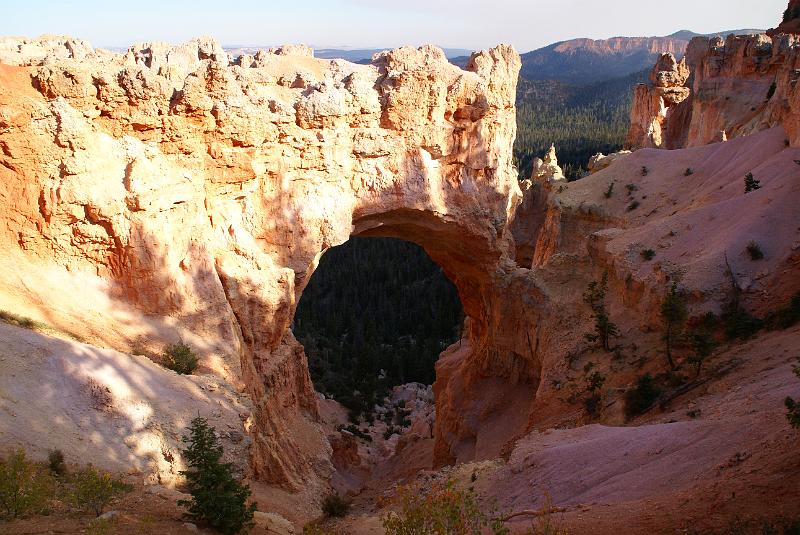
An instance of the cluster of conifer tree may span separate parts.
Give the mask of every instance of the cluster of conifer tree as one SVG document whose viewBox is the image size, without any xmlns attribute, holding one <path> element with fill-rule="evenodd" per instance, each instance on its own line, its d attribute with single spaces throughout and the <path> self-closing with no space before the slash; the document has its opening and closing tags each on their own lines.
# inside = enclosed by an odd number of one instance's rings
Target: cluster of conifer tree
<svg viewBox="0 0 800 535">
<path fill-rule="evenodd" d="M 389 238 L 352 238 L 347 242 L 326 252 L 303 293 L 296 312 L 293 331 L 305 348 L 313 381 L 317 390 L 332 397 L 350 409 L 354 416 L 370 414 L 372 405 L 380 401 L 392 386 L 412 382 L 431 384 L 434 379 L 434 364 L 442 350 L 459 338 L 463 317 L 461 304 L 454 286 L 420 246 L 400 240 Z"/>
<path fill-rule="evenodd" d="M 515 162 L 521 179 L 529 178 L 533 159 L 546 153 L 552 142 L 556 146 L 559 162 L 570 181 L 579 178 L 585 173 L 589 158 L 600 151 L 607 154 L 621 149 L 628 129 L 633 87 L 646 79 L 646 70 L 625 77 L 601 82 L 587 86 L 573 86 L 557 80 L 519 80 L 517 98 L 517 121 L 518 131 L 514 149 Z"/>
</svg>

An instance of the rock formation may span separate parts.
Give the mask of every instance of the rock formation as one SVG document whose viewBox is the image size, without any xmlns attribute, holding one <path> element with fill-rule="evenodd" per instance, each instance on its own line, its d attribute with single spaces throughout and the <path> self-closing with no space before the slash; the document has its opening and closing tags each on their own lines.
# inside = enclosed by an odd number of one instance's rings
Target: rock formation
<svg viewBox="0 0 800 535">
<path fill-rule="evenodd" d="M 631 116 L 631 124 L 626 144 L 629 148 L 654 147 L 671 149 L 704 145 L 725 138 L 730 139 L 783 124 L 792 146 L 800 145 L 800 129 L 796 121 L 800 107 L 800 92 L 797 88 L 798 70 L 800 63 L 800 39 L 796 35 L 776 34 L 772 37 L 762 34 L 749 36 L 729 35 L 726 39 L 696 37 L 690 43 L 683 62 L 679 65 L 667 56 L 661 58 L 650 76 L 654 86 L 636 86 Z"/>
<path fill-rule="evenodd" d="M 800 0 L 790 0 L 788 6 L 783 15 L 781 23 L 778 27 L 767 32 L 771 36 L 779 34 L 800 34 Z"/>
<path fill-rule="evenodd" d="M 323 252 L 355 235 L 400 237 L 421 244 L 457 286 L 470 324 L 468 354 L 447 370 L 452 384 L 438 383 L 437 451 L 441 463 L 474 452 L 482 418 L 504 408 L 504 399 L 484 400 L 472 408 L 470 391 L 502 376 L 532 396 L 539 369 L 504 313 L 503 282 L 515 267 L 508 225 L 520 196 L 510 152 L 516 129 L 514 103 L 519 57 L 509 45 L 474 54 L 466 71 L 449 64 L 438 47 L 404 48 L 377 55 L 369 66 L 313 58 L 308 48 L 288 47 L 231 61 L 215 41 L 202 38 L 174 48 L 158 43 L 138 43 L 121 56 L 94 49 L 81 40 L 49 38 L 3 41 L 0 53 L 0 205 L 0 243 L 4 267 L 22 276 L 3 278 L 2 304 L 78 333 L 91 343 L 126 351 L 142 346 L 151 353 L 182 337 L 201 353 L 201 372 L 214 373 L 238 386 L 254 402 L 250 469 L 256 477 L 294 490 L 330 476 L 330 449 L 317 425 L 317 402 L 302 349 L 289 329 L 298 298 Z M 518 430 L 509 428 L 498 436 L 510 439 Z"/>
<path fill-rule="evenodd" d="M 606 168 L 619 159 L 631 153 L 631 151 L 625 150 L 615 152 L 608 155 L 601 153 L 596 154 L 590 158 L 587 169 L 590 174 L 594 173 Z"/>
<path fill-rule="evenodd" d="M 631 125 L 626 142 L 627 147 L 659 147 L 670 148 L 670 138 L 663 134 L 670 129 L 670 124 L 676 122 L 675 111 L 680 103 L 686 100 L 690 92 L 684 85 L 689 77 L 689 72 L 684 57 L 679 63 L 671 53 L 662 55 L 651 71 L 649 78 L 652 85 L 638 84 L 635 89 L 631 115 Z"/>
<path fill-rule="evenodd" d="M 395 236 L 420 243 L 457 286 L 466 314 L 465 338 L 444 351 L 436 367 L 433 463 L 509 458 L 511 469 L 496 476 L 516 485 L 514 500 L 529 506 L 532 493 L 518 494 L 519 482 L 553 482 L 552 473 L 576 475 L 570 489 L 603 488 L 594 495 L 639 500 L 652 496 L 613 483 L 620 472 L 633 481 L 642 456 L 664 482 L 662 437 L 674 437 L 673 427 L 624 427 L 623 394 L 641 374 L 664 372 L 659 311 L 665 290 L 678 275 L 694 316 L 719 309 L 731 289 L 726 262 L 736 274 L 743 304 L 760 315 L 800 289 L 800 237 L 797 230 L 797 149 L 784 146 L 787 135 L 796 143 L 800 115 L 787 61 L 796 57 L 791 46 L 776 64 L 754 59 L 761 38 L 729 38 L 731 55 L 721 57 L 697 44 L 685 65 L 707 65 L 695 70 L 692 97 L 670 107 L 687 107 L 687 124 L 704 119 L 709 132 L 733 134 L 729 142 L 674 152 L 645 149 L 612 160 L 607 167 L 578 182 L 528 181 L 523 199 L 511 160 L 515 126 L 515 86 L 520 57 L 507 45 L 473 55 L 466 72 L 450 64 L 436 47 L 404 48 L 377 55 L 369 66 L 315 59 L 308 49 L 288 47 L 231 60 L 212 40 L 201 39 L 173 49 L 145 42 L 118 56 L 58 38 L 3 43 L 0 72 L 0 305 L 77 335 L 93 345 L 152 355 L 181 337 L 201 353 L 201 373 L 213 375 L 214 396 L 173 375 L 169 383 L 209 404 L 228 403 L 217 422 L 246 423 L 252 475 L 271 484 L 323 494 L 335 464 L 351 468 L 359 445 L 339 434 L 333 445 L 326 440 L 302 347 L 289 330 L 296 302 L 324 250 L 354 236 Z M 761 86 L 764 71 L 779 74 L 769 108 L 775 127 L 746 136 L 726 125 L 733 117 L 708 81 L 716 78 L 721 88 Z M 613 354 L 586 341 L 595 323 L 581 295 L 606 273 L 608 277 L 607 310 L 621 332 Z M 726 420 L 724 428 L 690 423 L 700 446 L 736 435 L 735 449 L 764 440 L 741 438 L 741 421 L 770 424 L 770 437 L 785 437 L 783 407 L 778 402 L 770 419 Z M 589 426 L 581 401 L 588 369 L 606 374 L 601 411 L 604 425 Z M 533 457 L 552 429 L 582 436 L 579 456 Z M 696 476 L 717 473 L 715 456 L 705 456 L 704 464 L 693 464 L 668 491 L 699 504 Z M 686 73 L 683 65 L 667 57 L 653 73 L 662 101 Z M 132 400 L 124 400 L 141 425 L 175 426 L 176 418 L 152 418 Z M 563 468 L 563 458 L 603 466 L 596 480 Z M 764 365 L 781 389 L 792 372 L 780 345 L 780 366 Z M 94 372 L 126 356 L 104 349 L 91 364 Z M 173 444 L 175 429 L 151 429 L 148 442 Z M 652 448 L 619 458 L 620 445 L 646 439 Z M 163 385 L 154 371 L 136 387 L 154 396 Z M 757 263 L 746 258 L 747 243 L 755 238 L 768 254 Z M 744 195 L 741 180 L 751 170 L 763 187 Z M 718 394 L 740 409 L 750 406 L 730 388 Z M 750 358 L 735 347 L 721 366 Z M 779 477 L 792 455 L 771 465 L 769 475 Z M 99 458 L 118 453 L 90 443 L 86 448 Z M 740 500 L 762 491 L 753 486 L 736 490 Z M 610 445 L 597 450 L 592 439 L 596 430 Z M 417 426 L 421 443 L 429 436 L 426 418 Z M 718 117 L 702 106 L 706 95 L 717 105 Z M 662 125 L 662 142 L 670 139 L 672 117 Z M 416 443 L 407 442 L 399 454 L 414 455 Z M 615 181 L 632 186 L 606 194 Z M 657 254 L 648 261 L 640 254 L 649 247 Z M 235 392 L 248 403 L 228 402 Z M 70 362 L 87 350 L 76 346 Z M 154 402 L 146 410 L 170 410 Z"/>
<path fill-rule="evenodd" d="M 555 146 L 552 145 L 543 159 L 537 157 L 533 161 L 532 170 L 530 178 L 519 183 L 523 195 L 522 200 L 516 211 L 515 217 L 511 228 L 516 248 L 516 262 L 521 266 L 530 267 L 534 260 L 534 256 L 543 226 L 546 209 L 546 198 L 556 185 L 562 185 L 567 183 L 566 177 L 558 163 Z"/>
<path fill-rule="evenodd" d="M 561 167 L 558 165 L 558 161 L 554 144 L 550 144 L 552 145 L 543 159 L 538 158 L 534 158 L 532 167 L 532 171 L 530 181 L 556 181 L 567 180 Z"/>
</svg>

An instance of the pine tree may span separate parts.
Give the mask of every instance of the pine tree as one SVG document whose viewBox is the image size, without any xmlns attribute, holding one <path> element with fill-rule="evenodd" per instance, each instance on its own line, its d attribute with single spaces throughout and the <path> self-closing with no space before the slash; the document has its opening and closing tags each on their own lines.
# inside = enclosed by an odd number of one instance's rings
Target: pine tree
<svg viewBox="0 0 800 535">
<path fill-rule="evenodd" d="M 591 281 L 583 297 L 585 302 L 590 306 L 594 314 L 595 320 L 595 334 L 586 334 L 586 338 L 591 341 L 600 341 L 603 348 L 607 351 L 611 351 L 610 343 L 610 339 L 619 335 L 618 327 L 611 320 L 605 305 L 605 297 L 608 285 L 608 273 L 605 271 L 600 281 Z"/>
<path fill-rule="evenodd" d="M 800 429 L 800 400 L 796 400 L 788 396 L 785 400 L 785 405 L 787 408 L 787 418 L 792 426 L 792 427 Z M 800 378 L 800 365 L 793 368 L 794 373 Z"/>
<path fill-rule="evenodd" d="M 198 417 L 193 419 L 189 428 L 189 436 L 184 436 L 182 441 L 188 445 L 182 452 L 189 469 L 180 472 L 187 480 L 192 500 L 179 500 L 178 505 L 187 507 L 188 511 L 185 515 L 189 519 L 207 524 L 226 535 L 232 535 L 247 529 L 253 525 L 253 517 L 257 507 L 255 503 L 246 504 L 247 499 L 251 494 L 249 487 L 238 482 L 233 476 L 231 463 L 220 463 L 224 450 L 219 443 L 213 427 L 209 426 L 206 418 Z"/>
<path fill-rule="evenodd" d="M 745 176 L 744 180 L 745 186 L 745 193 L 748 193 L 757 190 L 761 188 L 760 181 L 754 178 L 752 172 L 748 172 Z"/>
<path fill-rule="evenodd" d="M 682 330 L 682 326 L 688 317 L 688 313 L 685 301 L 683 295 L 678 291 L 677 282 L 673 282 L 662 303 L 661 308 L 661 316 L 665 325 L 665 331 L 663 338 L 665 345 L 666 354 L 671 368 L 675 370 L 675 364 L 672 355 L 672 346 L 675 339 Z"/>
</svg>

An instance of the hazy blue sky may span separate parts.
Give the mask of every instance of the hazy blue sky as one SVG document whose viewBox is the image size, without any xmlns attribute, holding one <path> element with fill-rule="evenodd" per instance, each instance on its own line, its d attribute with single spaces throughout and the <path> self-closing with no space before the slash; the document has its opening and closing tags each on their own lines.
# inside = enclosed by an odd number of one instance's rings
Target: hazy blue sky
<svg viewBox="0 0 800 535">
<path fill-rule="evenodd" d="M 182 1 L 122 0 L 0 0 L 0 35 L 36 36 L 45 33 L 67 34 L 88 39 L 96 46 L 126 46 L 136 41 L 150 40 L 181 41 L 200 35 L 213 35 L 225 45 L 303 43 L 318 46 L 388 47 L 432 43 L 447 47 L 483 48 L 507 41 L 523 52 L 557 41 L 578 37 L 604 38 L 620 35 L 665 35 L 683 28 L 702 33 L 743 28 L 767 28 L 775 26 L 787 4 L 787 0 L 554 0 L 471 0 L 449 1 L 427 0 L 309 0 L 301 1 L 253 0 L 196 0 Z"/>
</svg>

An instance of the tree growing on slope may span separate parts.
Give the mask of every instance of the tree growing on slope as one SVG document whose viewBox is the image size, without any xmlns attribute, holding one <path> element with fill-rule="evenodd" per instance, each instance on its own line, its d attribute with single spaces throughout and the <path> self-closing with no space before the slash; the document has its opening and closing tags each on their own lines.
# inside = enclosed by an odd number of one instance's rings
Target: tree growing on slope
<svg viewBox="0 0 800 535">
<path fill-rule="evenodd" d="M 787 418 L 792 426 L 792 427 L 800 429 L 800 401 L 794 399 L 788 396 L 785 400 L 785 404 L 787 408 Z M 800 366 L 796 366 L 792 369 L 799 379 L 800 377 Z"/>
<path fill-rule="evenodd" d="M 592 310 L 595 321 L 594 333 L 587 333 L 586 338 L 590 341 L 595 342 L 599 341 L 602 347 L 607 351 L 611 351 L 610 339 L 619 335 L 619 331 L 617 327 L 610 319 L 608 311 L 605 302 L 605 298 L 608 287 L 608 273 L 605 271 L 600 280 L 590 282 L 586 291 L 583 296 L 584 302 L 588 304 Z"/>
<path fill-rule="evenodd" d="M 232 463 L 222 463 L 223 448 L 219 443 L 213 427 L 209 426 L 205 418 L 198 417 L 193 419 L 189 428 L 189 436 L 183 436 L 183 442 L 189 445 L 181 451 L 190 469 L 180 472 L 186 477 L 192 500 L 178 500 L 178 505 L 188 507 L 187 518 L 207 524 L 226 535 L 232 535 L 247 529 L 253 525 L 253 518 L 257 505 L 253 503 L 245 503 L 251 494 L 249 486 L 242 484 L 233 477 Z"/>
<path fill-rule="evenodd" d="M 745 176 L 744 180 L 745 186 L 745 193 L 751 192 L 761 188 L 760 181 L 754 178 L 753 172 L 748 172 Z"/>
<path fill-rule="evenodd" d="M 673 371 L 676 367 L 672 355 L 672 349 L 678 336 L 682 333 L 684 323 L 688 316 L 688 311 L 686 305 L 684 296 L 678 290 L 677 282 L 673 282 L 670 287 L 662 303 L 660 313 L 665 327 L 665 331 L 662 338 L 665 344 L 665 352 L 670 366 Z"/>
</svg>

